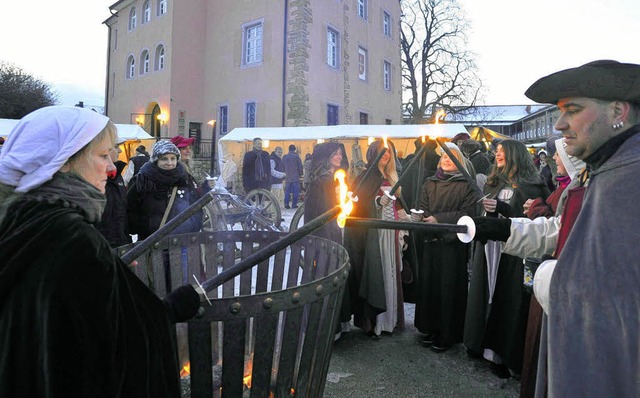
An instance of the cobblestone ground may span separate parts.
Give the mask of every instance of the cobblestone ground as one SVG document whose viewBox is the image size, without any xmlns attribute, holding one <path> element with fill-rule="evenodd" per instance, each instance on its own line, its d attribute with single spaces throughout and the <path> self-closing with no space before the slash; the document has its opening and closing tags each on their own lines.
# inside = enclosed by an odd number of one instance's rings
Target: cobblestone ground
<svg viewBox="0 0 640 398">
<path fill-rule="evenodd" d="M 413 324 L 414 304 L 405 304 L 406 329 L 402 332 L 397 332 L 392 335 L 383 334 L 379 340 L 373 340 L 358 329 L 354 329 L 335 342 L 324 392 L 324 397 L 346 398 L 399 397 L 519 397 L 519 381 L 513 378 L 505 380 L 498 378 L 490 372 L 487 361 L 467 359 L 465 347 L 458 345 L 443 353 L 438 354 L 421 345 L 418 333 Z"/>
</svg>

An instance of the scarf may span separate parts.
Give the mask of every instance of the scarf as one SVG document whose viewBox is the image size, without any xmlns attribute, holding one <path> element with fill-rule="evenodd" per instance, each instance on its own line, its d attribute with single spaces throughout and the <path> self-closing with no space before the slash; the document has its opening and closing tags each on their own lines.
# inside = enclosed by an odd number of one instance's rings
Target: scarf
<svg viewBox="0 0 640 398">
<path fill-rule="evenodd" d="M 170 170 L 166 170 L 162 169 L 152 162 L 149 162 L 144 164 L 137 176 L 135 184 L 139 193 L 144 193 L 165 191 L 174 186 L 187 186 L 187 173 L 182 164 L 178 162 L 175 168 Z"/>
<path fill-rule="evenodd" d="M 463 175 L 459 172 L 452 173 L 448 172 L 445 172 L 442 168 L 438 168 L 436 172 L 435 177 L 439 180 L 443 181 L 447 181 L 455 177 L 456 177 Z"/>
<path fill-rule="evenodd" d="M 100 221 L 106 204 L 106 196 L 95 187 L 87 182 L 79 176 L 73 173 L 65 173 L 59 172 L 54 174 L 53 178 L 40 186 L 24 194 L 24 198 L 51 203 L 59 203 L 66 207 L 70 207 L 78 210 L 81 215 L 90 223 L 94 224 Z"/>
<path fill-rule="evenodd" d="M 264 168 L 262 161 L 262 157 L 265 152 L 261 151 L 257 152 L 255 167 L 255 171 L 254 175 L 255 181 L 265 181 L 269 178 Z"/>
<path fill-rule="evenodd" d="M 565 188 L 571 181 L 571 177 L 567 175 L 562 176 L 558 175 L 555 178 L 555 179 L 558 183 L 558 188 Z"/>
</svg>

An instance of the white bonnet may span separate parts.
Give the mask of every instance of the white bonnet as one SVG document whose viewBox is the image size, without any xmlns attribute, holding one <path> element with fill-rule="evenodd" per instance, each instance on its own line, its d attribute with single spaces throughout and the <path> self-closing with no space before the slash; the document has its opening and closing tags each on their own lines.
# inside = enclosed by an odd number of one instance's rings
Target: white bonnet
<svg viewBox="0 0 640 398">
<path fill-rule="evenodd" d="M 572 180 L 576 178 L 577 174 L 585 167 L 585 163 L 581 160 L 574 156 L 568 155 L 566 151 L 565 146 L 564 139 L 561 138 L 555 141 L 556 150 L 566 170 L 568 175 Z"/>
<path fill-rule="evenodd" d="M 34 111 L 23 117 L 12 130 L 3 146 L 0 155 L 0 183 L 15 187 L 16 192 L 27 192 L 50 180 L 56 172 L 60 170 L 70 157 L 79 151 L 101 132 L 105 127 L 110 118 L 87 109 L 67 106 L 49 106 Z"/>
</svg>

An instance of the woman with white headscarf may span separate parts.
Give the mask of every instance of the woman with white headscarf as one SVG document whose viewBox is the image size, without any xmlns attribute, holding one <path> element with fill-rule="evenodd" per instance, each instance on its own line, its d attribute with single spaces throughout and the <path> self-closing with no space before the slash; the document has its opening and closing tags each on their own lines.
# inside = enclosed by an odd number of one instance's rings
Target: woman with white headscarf
<svg viewBox="0 0 640 398">
<path fill-rule="evenodd" d="M 199 306 L 199 296 L 191 286 L 179 287 L 162 301 L 146 287 L 111 250 L 109 244 L 93 225 L 100 220 L 105 203 L 104 191 L 108 173 L 116 168 L 108 155 L 116 140 L 116 128 L 107 117 L 82 108 L 53 106 L 42 108 L 24 117 L 11 132 L 0 154 L 0 299 L 0 397 L 180 397 L 179 374 L 170 331 L 171 323 L 192 318 Z"/>
</svg>

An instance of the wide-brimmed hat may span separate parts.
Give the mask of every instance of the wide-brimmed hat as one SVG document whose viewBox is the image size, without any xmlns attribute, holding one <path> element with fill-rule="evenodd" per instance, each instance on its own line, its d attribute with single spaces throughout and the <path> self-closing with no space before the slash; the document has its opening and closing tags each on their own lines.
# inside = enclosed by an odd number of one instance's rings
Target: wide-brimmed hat
<svg viewBox="0 0 640 398">
<path fill-rule="evenodd" d="M 597 60 L 578 67 L 560 71 L 542 78 L 531 85 L 525 93 L 527 97 L 539 103 L 551 103 L 556 104 L 561 98 L 576 97 L 584 97 L 604 100 L 619 101 L 640 101 L 640 65 L 624 63 L 611 60 Z"/>
<path fill-rule="evenodd" d="M 183 148 L 192 145 L 195 140 L 195 138 L 186 138 L 182 136 L 175 136 L 171 138 L 171 143 L 172 143 L 178 148 Z"/>
</svg>

